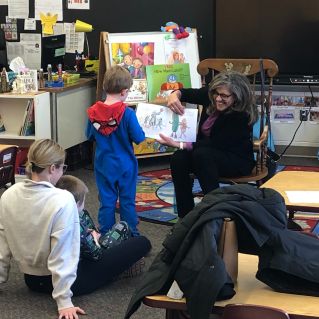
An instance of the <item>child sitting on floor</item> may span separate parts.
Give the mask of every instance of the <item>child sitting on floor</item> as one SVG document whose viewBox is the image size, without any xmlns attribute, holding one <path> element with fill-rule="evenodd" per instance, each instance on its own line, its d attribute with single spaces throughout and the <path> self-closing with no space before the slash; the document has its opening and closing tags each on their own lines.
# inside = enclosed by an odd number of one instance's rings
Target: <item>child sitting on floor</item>
<svg viewBox="0 0 319 319">
<path fill-rule="evenodd" d="M 99 232 L 88 212 L 84 208 L 85 199 L 88 189 L 84 182 L 76 177 L 69 175 L 63 175 L 56 184 L 56 187 L 67 190 L 73 194 L 79 211 L 80 223 L 80 236 L 81 240 L 80 249 L 80 256 L 86 259 L 99 261 L 103 256 L 105 250 L 110 250 L 110 254 L 116 245 L 119 250 L 121 248 L 120 244 L 124 241 L 126 242 L 132 240 L 131 234 L 127 223 L 123 221 L 115 224 L 109 232 L 102 236 Z M 148 240 L 142 236 L 137 236 L 143 238 L 144 238 L 146 246 L 150 245 Z M 122 255 L 124 260 L 128 252 Z M 136 265 L 134 265 L 135 269 Z"/>
</svg>

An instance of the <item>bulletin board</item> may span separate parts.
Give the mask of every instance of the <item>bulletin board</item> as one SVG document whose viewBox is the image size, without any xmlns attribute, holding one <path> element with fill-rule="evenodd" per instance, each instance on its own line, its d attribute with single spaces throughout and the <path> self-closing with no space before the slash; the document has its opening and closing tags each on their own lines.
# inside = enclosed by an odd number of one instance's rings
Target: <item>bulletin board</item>
<svg viewBox="0 0 319 319">
<path fill-rule="evenodd" d="M 197 72 L 197 66 L 199 62 L 199 55 L 196 29 L 192 29 L 187 38 L 177 40 L 174 34 L 170 32 L 148 32 L 126 33 L 115 33 L 101 32 L 100 37 L 99 59 L 100 61 L 97 85 L 97 100 L 103 100 L 103 79 L 106 69 L 112 65 L 117 64 L 114 60 L 114 44 L 140 44 L 142 50 L 144 47 L 144 53 L 147 46 L 152 46 L 151 56 L 147 57 L 151 60 L 150 65 L 162 65 L 175 63 L 169 60 L 173 50 L 183 52 L 183 62 L 189 64 L 189 70 L 192 88 L 201 88 L 201 76 Z M 134 145 L 135 154 L 139 157 L 155 156 L 173 153 L 174 149 L 160 144 L 155 140 L 147 138 L 145 141 L 138 145 Z"/>
</svg>

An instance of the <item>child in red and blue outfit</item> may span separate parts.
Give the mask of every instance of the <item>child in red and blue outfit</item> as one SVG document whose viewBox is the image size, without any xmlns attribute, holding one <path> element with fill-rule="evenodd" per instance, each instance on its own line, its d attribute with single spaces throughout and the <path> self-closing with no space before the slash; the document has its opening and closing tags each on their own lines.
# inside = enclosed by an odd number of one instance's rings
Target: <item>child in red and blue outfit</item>
<svg viewBox="0 0 319 319">
<path fill-rule="evenodd" d="M 124 103 L 127 97 L 129 89 L 132 85 L 132 79 L 130 73 L 123 67 L 117 65 L 108 69 L 105 74 L 103 85 L 104 90 L 106 94 L 105 102 L 99 101 L 87 109 L 88 117 L 89 118 L 86 133 L 88 140 L 96 140 L 96 145 L 94 167 L 97 187 L 99 192 L 100 204 L 98 217 L 99 227 L 101 234 L 105 234 L 116 222 L 115 217 L 115 213 L 117 198 L 119 201 L 120 219 L 126 221 L 130 228 L 134 237 L 140 235 L 137 228 L 138 220 L 135 209 L 136 184 L 138 173 L 138 164 L 134 152 L 132 142 L 138 144 L 145 139 L 145 135 L 138 122 L 135 112 Z"/>
</svg>

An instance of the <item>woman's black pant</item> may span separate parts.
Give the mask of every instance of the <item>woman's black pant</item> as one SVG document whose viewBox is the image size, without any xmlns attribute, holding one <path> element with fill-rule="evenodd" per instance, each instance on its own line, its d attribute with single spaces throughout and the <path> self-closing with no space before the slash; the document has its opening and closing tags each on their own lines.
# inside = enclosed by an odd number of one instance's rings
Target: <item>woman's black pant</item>
<svg viewBox="0 0 319 319">
<path fill-rule="evenodd" d="M 208 146 L 200 146 L 191 151 L 185 150 L 178 150 L 172 155 L 170 164 L 173 183 L 175 190 L 176 201 L 178 216 L 182 218 L 190 211 L 194 208 L 194 200 L 192 191 L 193 183 L 193 179 L 190 175 L 190 173 L 194 173 L 198 179 L 199 183 L 204 194 L 206 194 L 219 187 L 219 176 L 238 176 L 243 175 L 240 166 L 241 166 L 239 161 L 234 161 L 234 158 L 226 153 Z"/>
<path fill-rule="evenodd" d="M 103 250 L 103 254 L 101 259 L 97 261 L 93 261 L 85 259 L 81 259 L 78 264 L 77 277 L 71 288 L 74 296 L 76 296 L 90 293 L 106 285 L 123 272 L 147 254 L 151 248 L 151 243 L 145 236 L 136 236 L 124 241 L 119 245 L 111 248 Z M 24 276 L 26 284 L 31 290 L 44 293 L 52 293 L 53 289 L 51 276 L 37 276 L 25 274 Z"/>
</svg>

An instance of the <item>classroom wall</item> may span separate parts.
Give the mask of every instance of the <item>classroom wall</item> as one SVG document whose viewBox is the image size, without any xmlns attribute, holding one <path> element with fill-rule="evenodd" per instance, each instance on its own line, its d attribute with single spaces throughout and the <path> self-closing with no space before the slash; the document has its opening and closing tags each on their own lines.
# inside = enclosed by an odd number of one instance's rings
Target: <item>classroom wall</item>
<svg viewBox="0 0 319 319">
<path fill-rule="evenodd" d="M 73 22 L 77 19 L 93 25 L 94 31 L 87 34 L 90 47 L 91 55 L 98 56 L 99 46 L 99 35 L 101 31 L 105 31 L 114 33 L 123 32 L 137 32 L 160 31 L 160 27 L 169 21 L 173 21 L 181 25 L 196 28 L 198 35 L 199 54 L 201 59 L 213 57 L 215 52 L 214 43 L 214 0 L 205 0 L 197 1 L 187 0 L 181 1 L 179 0 L 170 2 L 144 0 L 118 1 L 90 0 L 91 10 L 70 10 L 66 8 L 67 1 L 63 0 L 64 22 Z M 7 6 L 0 6 L 0 23 L 5 23 L 5 17 L 8 13 Z M 26 33 L 35 31 L 23 31 L 23 19 L 18 19 L 18 32 L 22 31 Z M 34 1 L 30 0 L 30 17 L 34 17 Z M 41 23 L 37 20 L 37 32 L 41 32 Z"/>
</svg>

